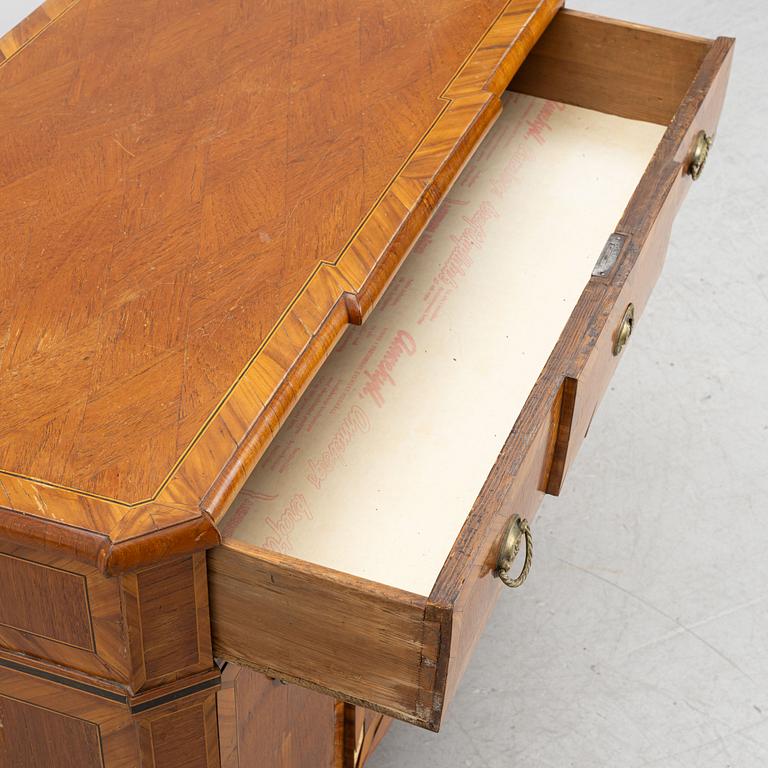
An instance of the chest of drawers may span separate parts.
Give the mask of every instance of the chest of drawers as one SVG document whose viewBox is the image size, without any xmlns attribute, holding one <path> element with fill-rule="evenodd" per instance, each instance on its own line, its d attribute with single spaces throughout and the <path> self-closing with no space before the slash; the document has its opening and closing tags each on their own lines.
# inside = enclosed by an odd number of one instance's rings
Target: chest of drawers
<svg viewBox="0 0 768 768">
<path fill-rule="evenodd" d="M 700 39 L 564 10 L 554 1 L 296 3 L 183 0 L 174 3 L 49 0 L 0 42 L 0 210 L 3 216 L 0 327 L 0 766 L 360 766 L 394 717 L 436 731 L 504 583 L 528 569 L 536 509 L 545 493 L 558 494 L 662 267 L 672 223 L 686 192 L 705 167 L 724 98 L 734 41 Z"/>
</svg>

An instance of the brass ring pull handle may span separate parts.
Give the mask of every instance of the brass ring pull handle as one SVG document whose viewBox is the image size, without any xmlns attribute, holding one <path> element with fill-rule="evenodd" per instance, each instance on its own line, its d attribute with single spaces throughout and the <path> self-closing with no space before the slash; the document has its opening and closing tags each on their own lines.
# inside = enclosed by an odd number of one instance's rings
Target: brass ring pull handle
<svg viewBox="0 0 768 768">
<path fill-rule="evenodd" d="M 693 154 L 688 171 L 693 180 L 697 180 L 703 171 L 709 152 L 713 143 L 713 137 L 709 136 L 704 130 L 701 130 L 696 137 Z"/>
<path fill-rule="evenodd" d="M 531 567 L 533 554 L 533 545 L 532 536 L 529 524 L 525 519 L 515 514 L 508 525 L 500 549 L 497 564 L 496 574 L 507 587 L 516 588 L 522 585 L 528 576 Z M 523 537 L 525 541 L 525 557 L 523 567 L 519 575 L 513 578 L 509 571 L 519 552 L 520 547 Z"/>
<path fill-rule="evenodd" d="M 634 304 L 630 303 L 626 308 L 617 332 L 613 348 L 613 355 L 618 356 L 626 345 L 633 331 L 635 310 Z"/>
</svg>

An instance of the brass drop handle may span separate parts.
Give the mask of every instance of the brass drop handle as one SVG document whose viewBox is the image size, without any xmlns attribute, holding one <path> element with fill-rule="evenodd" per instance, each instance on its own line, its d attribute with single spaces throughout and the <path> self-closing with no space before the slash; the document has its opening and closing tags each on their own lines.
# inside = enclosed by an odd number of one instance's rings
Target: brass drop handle
<svg viewBox="0 0 768 768">
<path fill-rule="evenodd" d="M 496 574 L 507 587 L 516 588 L 522 585 L 526 579 L 531 568 L 533 552 L 533 543 L 529 522 L 516 514 L 510 521 L 503 537 L 497 563 Z M 518 554 L 523 537 L 525 541 L 525 554 L 524 563 L 521 571 L 517 577 L 510 576 L 510 569 Z"/>
<path fill-rule="evenodd" d="M 703 171 L 706 161 L 714 139 L 701 129 L 697 135 L 694 146 L 693 154 L 688 171 L 693 180 L 697 180 Z"/>
<path fill-rule="evenodd" d="M 635 308 L 632 302 L 626 308 L 617 332 L 613 348 L 613 355 L 618 356 L 626 345 L 633 331 Z"/>
</svg>

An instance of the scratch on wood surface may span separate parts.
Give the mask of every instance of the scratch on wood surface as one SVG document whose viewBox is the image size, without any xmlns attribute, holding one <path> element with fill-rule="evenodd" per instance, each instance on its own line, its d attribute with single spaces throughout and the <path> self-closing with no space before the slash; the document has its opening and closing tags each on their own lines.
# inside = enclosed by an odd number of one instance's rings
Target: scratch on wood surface
<svg viewBox="0 0 768 768">
<path fill-rule="evenodd" d="M 113 137 L 113 141 L 126 153 L 133 158 L 137 157 L 134 153 L 129 150 L 115 137 Z"/>
</svg>

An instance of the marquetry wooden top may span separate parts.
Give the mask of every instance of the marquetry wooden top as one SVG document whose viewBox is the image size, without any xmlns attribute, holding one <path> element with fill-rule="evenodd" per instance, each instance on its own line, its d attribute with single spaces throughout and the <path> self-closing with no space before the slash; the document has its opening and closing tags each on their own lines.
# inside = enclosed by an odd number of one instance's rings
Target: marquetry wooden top
<svg viewBox="0 0 768 768">
<path fill-rule="evenodd" d="M 469 153 L 499 110 L 498 96 L 556 10 L 560 0 L 450 0 L 416 3 L 399 0 L 251 0 L 50 0 L 0 43 L 0 536 L 73 551 L 111 571 L 217 541 L 215 524 L 346 324 L 364 320 Z"/>
</svg>

